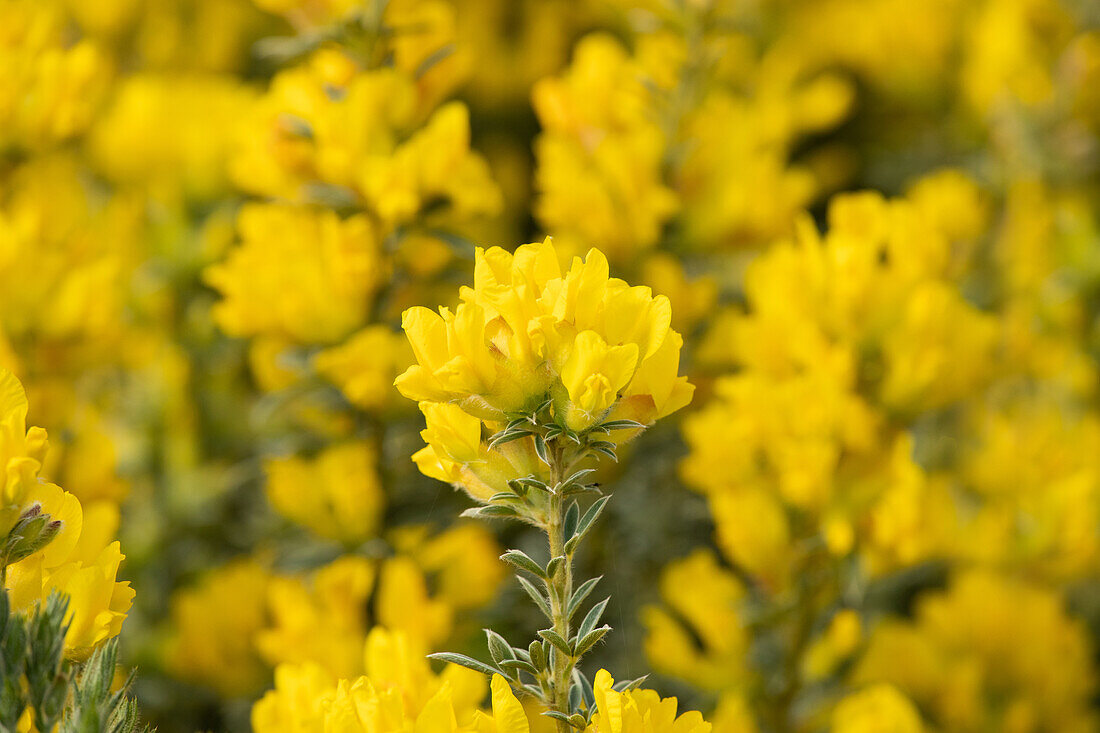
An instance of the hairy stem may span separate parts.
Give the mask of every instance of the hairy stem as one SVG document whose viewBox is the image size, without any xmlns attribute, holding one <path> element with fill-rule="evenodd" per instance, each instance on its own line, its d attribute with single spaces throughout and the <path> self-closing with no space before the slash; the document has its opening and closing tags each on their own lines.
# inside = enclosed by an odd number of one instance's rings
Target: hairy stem
<svg viewBox="0 0 1100 733">
<path fill-rule="evenodd" d="M 573 590 L 572 563 L 564 548 L 566 540 L 564 536 L 564 501 L 562 496 L 555 493 L 550 497 L 546 529 L 548 536 L 550 559 L 565 556 L 565 560 L 549 580 L 553 629 L 564 639 L 569 640 L 571 635 L 568 605 Z M 569 705 L 569 694 L 575 659 L 555 650 L 552 677 L 553 696 L 551 708 L 568 716 L 571 712 Z M 552 479 L 555 485 L 561 480 L 564 461 L 561 449 L 555 447 L 551 462 Z M 571 729 L 565 721 L 557 720 L 558 733 L 568 733 Z"/>
</svg>

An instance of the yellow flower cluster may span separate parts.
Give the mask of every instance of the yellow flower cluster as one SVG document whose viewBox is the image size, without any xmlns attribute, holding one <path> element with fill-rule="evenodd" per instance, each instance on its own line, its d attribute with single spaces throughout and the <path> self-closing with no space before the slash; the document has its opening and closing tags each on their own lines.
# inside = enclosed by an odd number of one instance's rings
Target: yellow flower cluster
<svg viewBox="0 0 1100 733">
<path fill-rule="evenodd" d="M 560 429 L 582 433 L 607 420 L 627 419 L 646 425 L 687 405 L 694 390 L 678 373 L 681 336 L 670 328 L 671 312 L 668 298 L 609 276 L 607 259 L 593 248 L 583 260 L 576 257 L 564 272 L 553 245 L 547 240 L 541 244 L 522 245 L 514 254 L 497 247 L 477 250 L 473 288 L 464 288 L 457 309 L 440 308 L 438 313 L 419 306 L 405 311 L 402 321 L 417 361 L 394 382 L 403 395 L 419 402 L 428 424 L 422 436 L 429 445 L 413 457 L 424 474 L 456 484 L 481 501 L 506 488 L 508 479 L 546 474 L 530 438 L 512 441 L 493 451 L 482 439 L 482 421 L 495 431 L 520 414 L 533 411 L 548 399 Z"/>
<path fill-rule="evenodd" d="M 533 103 L 543 129 L 535 147 L 538 158 L 536 214 L 546 229 L 560 238 L 568 251 L 587 243 L 604 249 L 613 261 L 624 264 L 659 244 L 665 227 L 675 219 L 686 247 L 709 248 L 759 244 L 788 230 L 791 219 L 830 181 L 807 166 L 790 164 L 790 150 L 802 136 L 834 126 L 848 112 L 853 92 L 846 80 L 818 71 L 781 46 L 764 57 L 753 52 L 748 38 L 736 33 L 707 33 L 691 17 L 655 32 L 637 35 L 633 57 L 615 38 L 597 33 L 578 42 L 571 65 L 563 75 L 542 80 L 533 88 Z M 747 78 L 756 88 L 745 92 Z"/>
<path fill-rule="evenodd" d="M 1047 648 L 1062 638 L 1059 656 L 1083 660 L 1089 645 L 1060 609 L 1053 583 L 1088 573 L 1096 553 L 1097 430 L 1091 400 L 1095 367 L 1082 359 L 1073 303 L 1055 302 L 1047 291 L 1058 260 L 1050 256 L 1005 268 L 1006 296 L 981 308 L 971 301 L 977 246 L 988 241 L 988 207 L 975 184 L 948 170 L 920 180 L 904 198 L 889 200 L 871 193 L 837 196 L 830 204 L 825 235 L 804 219 L 794 240 L 777 244 L 749 264 L 745 280 L 746 310 L 716 318 L 698 353 L 711 369 L 738 369 L 709 385 L 710 401 L 683 424 L 690 452 L 680 468 L 687 483 L 707 496 L 726 568 L 705 552 L 671 564 L 662 575 L 662 607 L 647 609 L 647 654 L 658 669 L 719 693 L 725 710 L 753 697 L 755 669 L 745 667 L 745 628 L 755 618 L 795 634 L 784 682 L 790 691 L 853 668 L 850 684 L 892 683 L 863 690 L 836 705 L 834 729 L 922 730 L 915 703 L 943 730 L 1088 729 L 1092 713 L 1082 701 L 1095 686 L 1089 663 L 1073 662 L 1061 683 L 1013 672 L 1017 652 L 1030 670 L 1049 669 L 1056 663 L 1031 657 L 1012 636 L 1032 626 Z M 840 578 L 871 585 L 897 571 L 928 572 L 934 562 L 961 562 L 985 568 L 955 575 L 947 597 L 922 599 L 916 625 L 887 619 L 876 626 L 858 591 L 833 608 Z M 1037 231 L 1005 231 L 993 245 L 1017 252 L 1055 234 L 1041 225 Z M 1070 697 L 1047 709 L 1048 684 L 1057 684 Z M 1012 580 L 1004 571 L 1026 567 L 1035 585 Z M 944 682 L 956 658 L 958 678 Z"/>
<path fill-rule="evenodd" d="M 298 524 L 306 527 L 319 536 L 354 545 L 376 536 L 384 498 L 377 474 L 377 454 L 370 443 L 349 442 L 328 447 L 313 460 L 291 457 L 268 460 L 265 467 L 267 497 L 276 510 Z"/>
<path fill-rule="evenodd" d="M 289 731 L 300 733 L 336 731 L 343 733 L 399 733 L 405 731 L 452 733 L 537 733 L 545 728 L 545 718 L 520 703 L 504 678 L 496 674 L 491 681 L 491 711 L 477 709 L 486 691 L 482 674 L 449 665 L 440 676 L 433 674 L 419 650 L 402 633 L 391 633 L 379 628 L 371 632 L 363 651 L 366 674 L 354 679 L 337 679 L 322 668 L 310 665 L 282 665 L 276 669 L 276 688 L 265 695 L 252 709 L 252 727 L 258 733 Z M 587 732 L 592 733 L 709 733 L 711 728 L 697 711 L 678 716 L 676 698 L 662 699 L 651 690 L 615 691 L 613 678 L 602 669 L 596 676 L 592 689 L 599 711 Z"/>
<path fill-rule="evenodd" d="M 897 687 L 928 712 L 936 725 L 945 730 L 981 730 L 1025 731 L 1040 730 L 1083 731 L 1095 729 L 1098 719 L 1088 703 L 1097 683 L 1090 659 L 1092 652 L 1082 624 L 1067 617 L 1057 594 L 1028 582 L 979 570 L 960 574 L 947 591 L 920 599 L 913 622 L 891 621 L 878 627 L 869 639 L 869 645 L 854 674 L 857 681 L 884 681 Z"/>
<path fill-rule="evenodd" d="M 263 688 L 271 667 L 281 665 L 309 665 L 333 679 L 355 677 L 363 672 L 361 649 L 368 634 L 385 629 L 397 633 L 419 648 L 429 648 L 451 637 L 459 613 L 485 605 L 494 597 L 503 575 L 495 542 L 482 528 L 467 524 L 430 537 L 426 529 L 408 527 L 392 541 L 402 554 L 381 561 L 348 554 L 308 573 L 273 572 L 263 558 L 246 558 L 206 572 L 196 584 L 173 597 L 172 632 L 164 656 L 176 676 L 213 688 L 227 696 L 248 696 Z"/>
<path fill-rule="evenodd" d="M 987 382 L 996 371 L 997 322 L 963 298 L 953 276 L 961 266 L 954 258 L 977 234 L 935 208 L 957 191 L 974 196 L 972 186 L 951 172 L 925 180 L 909 199 L 889 201 L 870 193 L 835 198 L 829 210 L 830 228 L 824 238 L 805 220 L 795 241 L 777 245 L 751 265 L 745 285 L 751 313 L 718 325 L 709 337 L 708 358 L 743 365 L 736 375 L 721 378 L 715 386 L 716 401 L 687 421 L 684 432 L 693 451 L 682 467 L 686 480 L 709 496 L 718 526 L 719 542 L 733 560 L 772 583 L 783 587 L 797 562 L 790 541 L 797 531 L 791 527 L 786 507 L 811 513 L 831 551 L 847 555 L 865 512 L 887 514 L 887 521 L 867 520 L 873 563 L 914 562 L 941 548 L 934 547 L 936 510 L 927 497 L 936 495 L 934 483 L 913 460 L 911 439 L 903 432 L 887 431 L 892 416 L 953 404 Z M 918 511 L 924 516 L 900 521 L 897 510 Z M 915 532 L 927 546 L 913 547 L 907 532 Z"/>
<path fill-rule="evenodd" d="M 85 658 L 96 645 L 118 634 L 135 595 L 128 582 L 116 582 L 116 574 L 123 558 L 118 541 L 110 541 L 117 518 L 93 512 L 87 516 L 88 524 L 77 497 L 38 477 L 47 451 L 47 433 L 39 427 L 26 428 L 27 402 L 23 387 L 11 372 L 0 368 L 0 463 L 4 468 L 0 508 L 0 577 L 14 609 L 28 613 L 55 591 L 69 596 L 68 628 L 65 635 L 65 654 L 75 658 Z"/>
</svg>

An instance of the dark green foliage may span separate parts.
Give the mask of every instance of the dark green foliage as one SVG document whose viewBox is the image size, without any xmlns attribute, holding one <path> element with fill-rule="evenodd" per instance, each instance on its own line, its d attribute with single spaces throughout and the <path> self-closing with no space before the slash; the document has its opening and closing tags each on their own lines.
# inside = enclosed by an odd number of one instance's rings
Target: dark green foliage
<svg viewBox="0 0 1100 733">
<path fill-rule="evenodd" d="M 131 733 L 150 730 L 140 726 L 137 705 L 128 695 L 133 676 L 116 691 L 112 691 L 118 655 L 117 640 L 112 639 L 97 648 L 85 663 L 74 662 L 64 657 L 64 642 L 68 627 L 68 598 L 55 592 L 30 615 L 13 612 L 7 590 L 0 590 L 0 733 L 15 733 L 19 719 L 30 708 L 35 727 L 42 732 L 56 729 L 62 733 Z"/>
</svg>

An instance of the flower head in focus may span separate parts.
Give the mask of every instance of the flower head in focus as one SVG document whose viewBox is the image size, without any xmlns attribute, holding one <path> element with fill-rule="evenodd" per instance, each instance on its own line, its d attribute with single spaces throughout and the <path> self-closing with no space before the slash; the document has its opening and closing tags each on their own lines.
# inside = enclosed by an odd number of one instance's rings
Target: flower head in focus
<svg viewBox="0 0 1100 733">
<path fill-rule="evenodd" d="M 613 442 L 687 405 L 694 390 L 684 377 L 677 376 L 682 337 L 670 328 L 671 310 L 667 297 L 653 295 L 651 289 L 610 277 L 607 259 L 595 248 L 564 270 L 549 238 L 541 244 L 521 245 L 514 254 L 498 247 L 477 250 L 473 287 L 462 288 L 456 309 L 413 307 L 403 314 L 403 326 L 417 361 L 394 382 L 404 396 L 419 401 L 428 426 L 422 434 L 429 446 L 413 457 L 425 474 L 463 486 L 472 496 L 486 501 L 512 478 L 541 474 L 545 441 L 561 436 L 579 441 L 596 430 Z M 523 417 L 541 411 L 551 427 L 548 435 L 522 434 Z M 483 429 L 516 437 L 484 442 Z"/>
</svg>

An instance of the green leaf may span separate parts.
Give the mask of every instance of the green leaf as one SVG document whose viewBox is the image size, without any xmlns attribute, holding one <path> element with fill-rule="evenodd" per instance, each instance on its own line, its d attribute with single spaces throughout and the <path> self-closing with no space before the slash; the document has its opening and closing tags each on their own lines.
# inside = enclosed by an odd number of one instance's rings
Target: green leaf
<svg viewBox="0 0 1100 733">
<path fill-rule="evenodd" d="M 648 679 L 649 675 L 648 674 L 632 680 L 625 680 L 618 682 L 613 685 L 613 689 L 620 692 L 630 691 L 639 688 Z"/>
<path fill-rule="evenodd" d="M 563 481 L 562 485 L 577 483 L 575 484 L 582 484 L 584 479 L 591 474 L 595 473 L 595 469 L 591 468 L 585 468 L 577 471 Z"/>
<path fill-rule="evenodd" d="M 515 656 L 510 645 L 503 637 L 490 629 L 483 629 L 487 638 L 488 649 L 491 657 L 497 665 L 502 666 L 503 660 L 513 660 Z"/>
<path fill-rule="evenodd" d="M 644 424 L 633 420 L 625 419 L 621 419 L 604 422 L 600 424 L 599 428 L 610 431 L 629 429 L 644 429 L 648 426 Z"/>
<path fill-rule="evenodd" d="M 491 495 L 488 500 L 489 504 L 494 504 L 498 502 L 506 502 L 517 503 L 521 502 L 521 497 L 520 497 L 513 493 L 507 492 L 501 492 Z"/>
<path fill-rule="evenodd" d="M 574 668 L 573 677 L 575 682 L 581 689 L 584 702 L 590 720 L 596 709 L 596 705 L 593 687 L 587 676 L 578 668 Z"/>
<path fill-rule="evenodd" d="M 528 648 L 528 652 L 532 665 L 540 671 L 546 668 L 547 660 L 546 652 L 543 641 L 537 640 L 533 640 Z"/>
<path fill-rule="evenodd" d="M 540 565 L 523 552 L 517 549 L 513 549 L 507 551 L 499 557 L 501 559 L 517 568 L 530 573 L 544 580 L 548 579 L 547 574 Z"/>
<path fill-rule="evenodd" d="M 534 437 L 534 445 L 536 453 L 541 461 L 545 464 L 549 466 L 551 462 L 550 461 L 546 444 L 542 436 L 536 434 Z"/>
<path fill-rule="evenodd" d="M 545 493 L 551 493 L 550 487 L 545 483 L 533 477 L 526 477 L 514 480 L 527 487 L 527 488 L 541 491 Z"/>
<path fill-rule="evenodd" d="M 609 448 L 604 445 L 592 445 L 588 446 L 593 452 L 602 454 L 610 458 L 616 463 L 618 462 L 618 458 L 613 448 Z"/>
<path fill-rule="evenodd" d="M 598 499 L 593 503 L 581 518 L 578 524 L 576 534 L 582 536 L 586 534 L 600 515 L 610 499 L 609 495 Z"/>
<path fill-rule="evenodd" d="M 446 652 L 440 652 L 427 655 L 429 659 L 441 661 L 454 664 L 489 675 L 502 673 L 502 671 L 482 662 L 461 654 Z"/>
<path fill-rule="evenodd" d="M 511 420 L 501 432 L 506 432 L 522 428 L 528 425 L 533 425 L 531 418 L 526 416 L 522 416 Z"/>
<path fill-rule="evenodd" d="M 567 617 L 572 618 L 583 602 L 602 578 L 602 575 L 586 581 L 577 588 L 573 593 L 567 605 Z"/>
<path fill-rule="evenodd" d="M 569 506 L 565 514 L 563 522 L 563 530 L 565 538 L 571 538 L 575 533 L 578 525 L 580 514 L 579 504 L 574 500 Z"/>
<path fill-rule="evenodd" d="M 488 445 L 489 449 L 493 449 L 500 445 L 522 439 L 533 434 L 529 431 L 521 429 L 516 430 L 502 431 L 494 435 L 489 441 Z"/>
<path fill-rule="evenodd" d="M 593 647 L 597 643 L 611 630 L 610 626 L 605 625 L 592 630 L 583 636 L 577 643 L 575 651 L 575 656 L 580 657 Z"/>
<path fill-rule="evenodd" d="M 538 678 L 539 670 L 534 667 L 532 663 L 519 659 L 507 659 L 499 662 L 500 667 L 507 671 L 515 670 L 524 671 Z"/>
<path fill-rule="evenodd" d="M 549 604 L 549 600 L 529 581 L 523 576 L 517 575 L 516 577 L 524 591 L 529 595 L 539 609 L 549 621 L 553 622 L 553 614 Z"/>
<path fill-rule="evenodd" d="M 611 597 L 608 597 L 593 606 L 586 615 L 578 628 L 577 635 L 579 639 L 583 638 L 596 627 Z"/>
<path fill-rule="evenodd" d="M 503 518 L 520 519 L 522 515 L 513 507 L 499 504 L 471 508 L 464 511 L 459 515 L 463 517 L 483 519 L 498 518 Z"/>
<path fill-rule="evenodd" d="M 556 575 L 558 571 L 568 560 L 563 556 L 557 556 L 550 560 L 546 567 L 546 579 L 553 579 Z"/>
<path fill-rule="evenodd" d="M 572 650 L 568 643 L 559 633 L 552 629 L 538 630 L 539 636 L 546 640 L 562 653 L 568 657 L 572 657 Z"/>
</svg>

